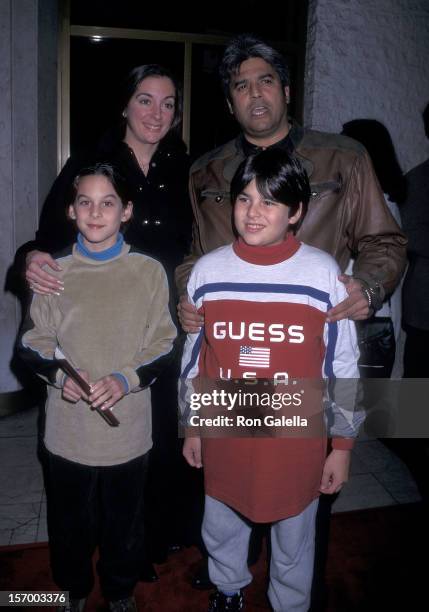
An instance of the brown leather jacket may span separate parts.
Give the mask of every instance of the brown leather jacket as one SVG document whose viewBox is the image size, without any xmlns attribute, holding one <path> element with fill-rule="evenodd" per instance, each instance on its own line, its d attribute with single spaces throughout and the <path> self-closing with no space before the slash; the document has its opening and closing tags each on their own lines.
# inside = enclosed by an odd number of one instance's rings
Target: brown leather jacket
<svg viewBox="0 0 429 612">
<path fill-rule="evenodd" d="M 310 179 L 312 193 L 307 214 L 296 236 L 302 241 L 327 251 L 336 259 L 340 267 L 344 271 L 351 257 L 355 258 L 354 275 L 372 287 L 380 286 L 381 295 L 392 292 L 399 280 L 405 267 L 407 241 L 386 205 L 368 155 L 363 147 L 355 141 L 343 136 L 307 130 L 294 123 L 289 133 L 294 147 L 294 152 L 304 166 Z M 186 292 L 186 284 L 193 265 L 200 256 L 233 241 L 232 210 L 229 193 L 231 179 L 244 156 L 241 145 L 241 139 L 237 138 L 199 158 L 192 166 L 190 174 L 190 193 L 194 216 L 192 252 L 176 270 L 176 281 L 180 295 Z"/>
</svg>

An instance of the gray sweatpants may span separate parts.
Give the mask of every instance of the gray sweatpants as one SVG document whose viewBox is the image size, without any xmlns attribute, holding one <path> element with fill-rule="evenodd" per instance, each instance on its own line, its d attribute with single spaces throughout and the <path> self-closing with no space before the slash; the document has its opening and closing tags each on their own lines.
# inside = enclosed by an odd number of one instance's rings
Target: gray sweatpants
<svg viewBox="0 0 429 612">
<path fill-rule="evenodd" d="M 317 498 L 298 515 L 273 523 L 271 527 L 271 547 L 270 580 L 268 594 L 271 605 L 276 612 L 307 612 L 310 605 L 310 594 L 312 581 L 314 554 L 315 517 L 318 504 Z M 206 495 L 202 535 L 209 554 L 209 573 L 211 581 L 223 592 L 235 592 L 249 584 L 252 578 L 247 565 L 248 549 L 252 523 L 228 506 L 214 498 Z"/>
</svg>

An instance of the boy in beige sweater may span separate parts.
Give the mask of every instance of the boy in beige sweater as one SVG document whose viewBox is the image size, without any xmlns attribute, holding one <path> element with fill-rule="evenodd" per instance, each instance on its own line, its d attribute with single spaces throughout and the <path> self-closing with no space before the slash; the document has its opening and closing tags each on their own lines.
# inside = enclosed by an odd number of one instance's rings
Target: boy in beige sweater
<svg viewBox="0 0 429 612">
<path fill-rule="evenodd" d="M 56 259 L 61 268 L 57 275 L 64 283 L 64 290 L 57 295 L 34 295 L 18 344 L 20 355 L 48 384 L 45 442 L 47 458 L 47 498 L 49 539 L 53 577 L 59 588 L 70 593 L 72 610 L 82 610 L 93 585 L 92 556 L 98 544 L 100 557 L 97 566 L 102 591 L 113 611 L 136 609 L 132 593 L 138 580 L 143 543 L 143 489 L 148 453 L 152 445 L 150 395 L 149 386 L 170 360 L 176 331 L 169 310 L 169 295 L 166 275 L 160 263 L 125 243 L 119 228 L 131 217 L 132 207 L 124 181 L 110 164 L 99 164 L 83 171 L 74 179 L 68 213 L 80 232 L 76 244 Z M 54 354 L 57 346 L 90 384 L 89 395 L 61 370 Z M 113 410 L 120 423 L 118 427 L 112 427 L 93 408 Z"/>
</svg>

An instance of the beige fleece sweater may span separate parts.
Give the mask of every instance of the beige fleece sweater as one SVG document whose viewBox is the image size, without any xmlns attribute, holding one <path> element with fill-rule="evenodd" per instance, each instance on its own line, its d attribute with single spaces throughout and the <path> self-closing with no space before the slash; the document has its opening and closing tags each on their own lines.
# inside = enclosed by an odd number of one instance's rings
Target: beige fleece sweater
<svg viewBox="0 0 429 612">
<path fill-rule="evenodd" d="M 69 460 L 88 465 L 108 466 L 123 463 L 144 454 L 152 447 L 151 426 L 150 385 L 164 366 L 170 361 L 176 330 L 170 315 L 168 284 L 162 265 L 150 257 L 136 251 L 124 244 L 119 255 L 107 260 L 97 261 L 84 256 L 75 245 L 66 256 L 57 259 L 63 270 L 55 274 L 64 281 L 64 290 L 60 295 L 41 296 L 35 294 L 18 345 L 21 355 L 37 372 L 49 382 L 46 415 L 45 443 L 48 450 Z M 127 383 L 129 391 L 113 408 L 120 422 L 118 427 L 111 427 L 83 400 L 74 404 L 63 399 L 61 385 L 64 377 L 54 357 L 54 351 L 58 345 L 74 366 L 89 373 L 91 383 L 110 373 L 117 373 Z"/>
</svg>

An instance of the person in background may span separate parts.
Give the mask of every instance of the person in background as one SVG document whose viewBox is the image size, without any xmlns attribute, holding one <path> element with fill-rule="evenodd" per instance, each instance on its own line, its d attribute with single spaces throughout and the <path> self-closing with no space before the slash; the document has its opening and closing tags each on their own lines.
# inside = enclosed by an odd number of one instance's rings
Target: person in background
<svg viewBox="0 0 429 612">
<path fill-rule="evenodd" d="M 426 352 L 427 343 L 429 339 L 429 159 L 427 159 L 406 174 L 408 191 L 406 200 L 401 209 L 404 229 L 409 239 L 407 254 L 409 263 L 403 286 L 403 324 L 407 335 L 404 350 L 404 378 L 429 378 L 429 368 L 427 359 L 422 359 L 422 355 Z M 429 139 L 429 103 L 423 113 L 423 118 L 426 135 Z"/>
<path fill-rule="evenodd" d="M 401 330 L 401 285 L 398 285 L 393 293 L 385 299 L 380 309 L 376 311 L 372 317 L 357 324 L 358 331 L 360 354 L 359 366 L 362 378 L 389 378 L 392 374 L 399 337 Z M 392 140 L 387 128 L 377 120 L 365 119 L 357 119 L 343 124 L 343 134 L 361 143 L 366 149 L 370 157 L 387 205 L 397 223 L 401 226 L 400 208 L 406 199 L 406 181 L 397 159 Z M 350 262 L 347 272 L 353 274 L 353 262 Z"/>
<path fill-rule="evenodd" d="M 409 239 L 407 252 L 409 265 L 405 277 L 402 290 L 403 306 L 402 326 L 406 334 L 404 350 L 404 379 L 429 379 L 429 365 L 426 356 L 429 333 L 429 159 L 427 159 L 406 174 L 407 188 L 407 197 L 401 209 L 401 215 L 404 229 Z M 420 428 L 415 438 L 391 440 L 394 449 L 408 465 L 415 479 L 420 492 L 426 513 L 429 507 L 429 436 L 421 437 L 422 433 Z M 426 135 L 429 139 L 429 103 L 423 111 L 423 121 Z M 418 386 L 414 387 L 412 381 L 407 381 L 408 389 L 420 391 Z"/>
<path fill-rule="evenodd" d="M 63 203 L 68 186 L 79 169 L 97 160 L 106 161 L 115 165 L 126 180 L 132 195 L 134 207 L 133 217 L 126 231 L 127 241 L 152 256 L 159 259 L 165 267 L 173 296 L 174 290 L 173 276 L 175 267 L 181 262 L 190 245 L 192 217 L 188 194 L 189 157 L 178 132 L 182 117 L 182 96 L 180 84 L 169 70 L 157 64 L 137 66 L 128 75 L 123 85 L 118 106 L 119 125 L 108 132 L 101 142 L 90 150 L 72 157 L 68 160 L 54 184 L 42 210 L 39 228 L 34 242 L 26 245 L 26 277 L 33 291 L 41 294 L 60 293 L 64 287 L 60 278 L 50 272 L 59 270 L 59 266 L 49 254 L 62 250 L 75 240 L 75 230 L 65 220 Z M 149 461 L 147 507 L 148 555 L 153 562 L 165 561 L 169 549 L 182 543 L 187 536 L 183 531 L 185 510 L 181 505 L 181 486 L 188 475 L 181 459 L 181 446 L 177 434 L 177 380 L 180 365 L 178 356 L 151 387 L 154 444 Z M 146 561 L 142 568 L 142 580 L 156 580 L 156 571 Z"/>
<path fill-rule="evenodd" d="M 330 253 L 339 265 L 347 294 L 344 300 L 327 312 L 328 320 L 333 322 L 346 318 L 362 320 L 372 315 L 397 285 L 404 270 L 406 239 L 389 211 L 377 181 L 368 155 L 360 144 L 343 136 L 306 129 L 289 117 L 287 111 L 290 98 L 289 73 L 285 59 L 275 49 L 251 34 L 242 34 L 231 40 L 224 53 L 220 68 L 221 81 L 229 108 L 242 129 L 239 137 L 198 158 L 190 170 L 190 196 L 194 214 L 193 241 L 190 253 L 176 271 L 176 281 L 180 298 L 179 315 L 184 331 L 197 332 L 203 323 L 203 317 L 187 299 L 186 285 L 193 266 L 202 255 L 233 241 L 232 208 L 229 194 L 231 180 L 240 163 L 249 155 L 261 149 L 278 147 L 296 155 L 306 170 L 310 180 L 311 196 L 306 217 L 297 234 L 298 239 Z M 323 495 L 319 505 L 316 533 L 316 566 L 313 589 L 313 609 L 323 605 L 323 576 L 327 551 L 329 518 L 331 499 Z M 195 579 L 196 586 L 210 586 L 205 568 Z M 355 260 L 353 276 L 343 275 L 352 256 Z"/>
</svg>

